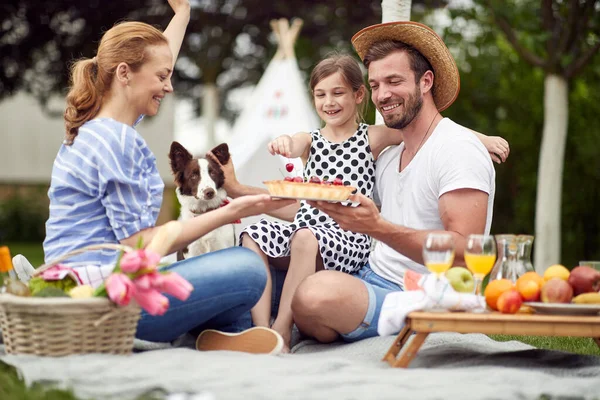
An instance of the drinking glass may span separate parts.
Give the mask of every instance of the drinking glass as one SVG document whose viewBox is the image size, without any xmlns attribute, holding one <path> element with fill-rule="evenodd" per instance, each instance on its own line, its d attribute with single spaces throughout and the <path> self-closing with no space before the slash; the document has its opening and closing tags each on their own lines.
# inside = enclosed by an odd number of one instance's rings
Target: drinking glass
<svg viewBox="0 0 600 400">
<path fill-rule="evenodd" d="M 423 257 L 424 263 L 428 270 L 436 275 L 438 279 L 452 266 L 455 254 L 455 249 L 452 235 L 448 233 L 429 233 L 426 237 L 423 249 Z"/>
<path fill-rule="evenodd" d="M 493 267 L 496 259 L 496 243 L 492 235 L 486 235 L 472 234 L 468 236 L 464 252 L 464 258 L 468 269 L 472 272 L 475 279 L 475 294 L 482 295 L 481 288 L 484 277 L 489 274 Z"/>
</svg>

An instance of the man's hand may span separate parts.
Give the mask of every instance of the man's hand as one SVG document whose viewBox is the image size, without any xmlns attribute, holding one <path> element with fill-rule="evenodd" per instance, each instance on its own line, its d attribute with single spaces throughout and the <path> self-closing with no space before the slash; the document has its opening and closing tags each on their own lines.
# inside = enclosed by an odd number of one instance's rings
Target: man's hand
<svg viewBox="0 0 600 400">
<path fill-rule="evenodd" d="M 339 224 L 342 229 L 360 233 L 369 234 L 377 224 L 377 221 L 381 219 L 380 213 L 376 205 L 372 200 L 365 196 L 360 194 L 351 195 L 348 200 L 360 204 L 356 207 L 346 206 L 336 203 L 331 203 L 324 201 L 308 201 L 308 203 L 326 213 Z"/>
</svg>

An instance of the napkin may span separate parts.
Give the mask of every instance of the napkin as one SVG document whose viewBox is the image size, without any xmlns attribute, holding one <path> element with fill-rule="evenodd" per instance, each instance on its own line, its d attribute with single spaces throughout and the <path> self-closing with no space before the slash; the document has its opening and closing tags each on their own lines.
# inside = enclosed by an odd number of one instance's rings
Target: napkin
<svg viewBox="0 0 600 400">
<path fill-rule="evenodd" d="M 378 323 L 378 332 L 381 337 L 398 333 L 404 326 L 406 317 L 411 311 L 434 310 L 473 311 L 485 311 L 485 300 L 483 296 L 467 293 L 456 292 L 444 275 L 438 278 L 435 274 L 428 274 L 421 276 L 413 271 L 406 271 L 404 279 L 404 287 L 407 291 L 390 292 L 384 299 Z"/>
</svg>

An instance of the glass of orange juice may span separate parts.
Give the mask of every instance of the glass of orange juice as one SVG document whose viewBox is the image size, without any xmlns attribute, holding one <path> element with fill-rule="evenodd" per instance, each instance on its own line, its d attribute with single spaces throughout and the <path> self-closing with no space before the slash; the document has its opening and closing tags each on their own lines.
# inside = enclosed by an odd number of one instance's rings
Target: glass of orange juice
<svg viewBox="0 0 600 400">
<path fill-rule="evenodd" d="M 464 252 L 464 258 L 468 269 L 472 272 L 475 279 L 475 294 L 482 295 L 481 290 L 481 286 L 484 278 L 492 269 L 496 260 L 496 243 L 492 235 L 472 234 L 468 236 Z"/>
<path fill-rule="evenodd" d="M 429 271 L 437 275 L 438 279 L 452 266 L 455 254 L 455 248 L 452 235 L 448 233 L 429 233 L 426 237 L 423 249 L 423 258 L 425 266 L 427 267 Z"/>
</svg>

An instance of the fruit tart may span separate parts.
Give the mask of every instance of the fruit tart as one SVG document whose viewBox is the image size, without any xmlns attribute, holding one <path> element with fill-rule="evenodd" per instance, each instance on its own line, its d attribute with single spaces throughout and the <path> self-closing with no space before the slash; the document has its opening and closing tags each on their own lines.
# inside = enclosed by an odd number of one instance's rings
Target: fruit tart
<svg viewBox="0 0 600 400">
<path fill-rule="evenodd" d="M 307 182 L 301 177 L 287 177 L 282 180 L 263 181 L 272 197 L 289 198 L 330 201 L 346 201 L 350 195 L 356 191 L 355 187 L 344 185 L 342 179 L 336 177 L 332 182 L 325 180 L 321 181 L 318 177 L 311 177 Z"/>
</svg>

